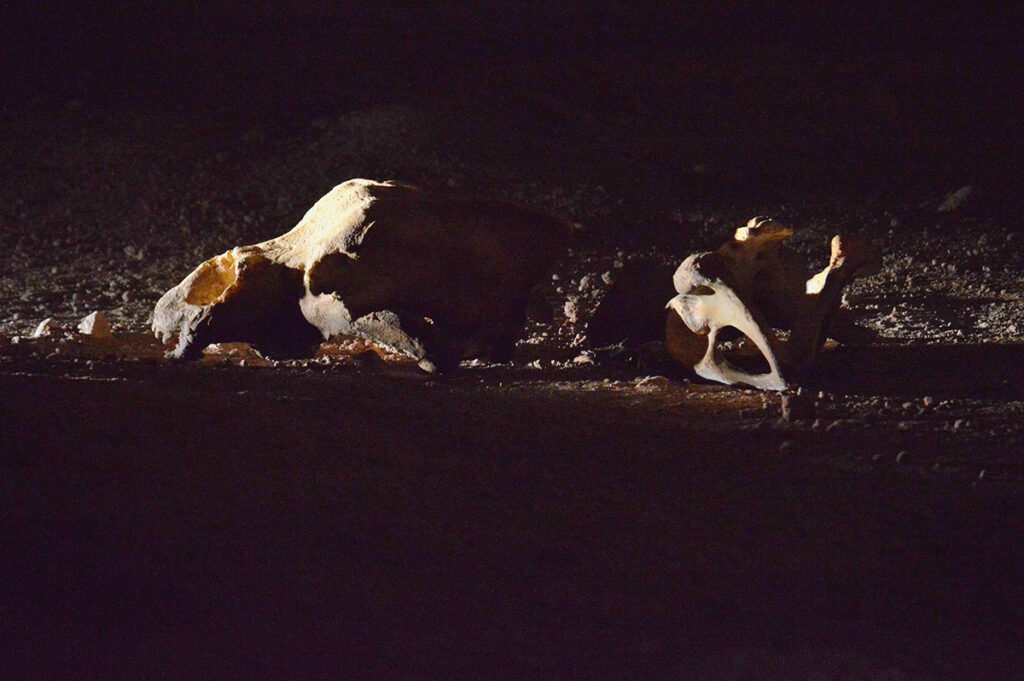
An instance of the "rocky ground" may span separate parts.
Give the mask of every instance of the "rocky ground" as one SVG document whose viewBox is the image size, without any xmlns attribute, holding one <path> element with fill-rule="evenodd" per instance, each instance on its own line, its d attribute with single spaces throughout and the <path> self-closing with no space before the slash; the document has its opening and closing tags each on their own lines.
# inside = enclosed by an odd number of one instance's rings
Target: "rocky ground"
<svg viewBox="0 0 1024 681">
<path fill-rule="evenodd" d="M 0 155 L 0 340 L 3 668 L 12 679 L 81 677 L 913 679 L 1020 678 L 1024 671 L 1024 243 L 1020 234 L 1020 200 L 998 168 L 966 178 L 923 161 L 895 180 L 784 156 L 750 169 L 738 144 L 694 144 L 693 133 L 652 129 L 643 117 L 589 114 L 543 104 L 529 115 L 465 100 L 372 106 L 279 128 L 243 118 L 91 105 L 72 99 L 4 103 Z M 167 361 L 147 331 L 155 300 L 202 260 L 232 247 L 282 234 L 331 186 L 350 177 L 396 179 L 435 189 L 510 199 L 580 220 L 588 232 L 541 284 L 513 364 L 468 363 L 456 376 L 434 377 L 407 367 L 324 352 L 314 359 L 271 363 L 244 351 L 213 353 L 195 364 Z M 655 344 L 599 348 L 588 339 L 588 321 L 625 271 L 648 264 L 674 266 L 691 252 L 714 248 L 753 215 L 773 215 L 798 230 L 792 243 L 818 267 L 835 232 L 867 237 L 885 254 L 882 273 L 854 285 L 843 302 L 878 339 L 830 351 L 800 389 L 805 412 L 783 418 L 783 396 L 704 383 L 662 359 Z M 115 338 L 98 342 L 76 331 L 79 320 L 95 310 L 110 318 Z"/>
</svg>

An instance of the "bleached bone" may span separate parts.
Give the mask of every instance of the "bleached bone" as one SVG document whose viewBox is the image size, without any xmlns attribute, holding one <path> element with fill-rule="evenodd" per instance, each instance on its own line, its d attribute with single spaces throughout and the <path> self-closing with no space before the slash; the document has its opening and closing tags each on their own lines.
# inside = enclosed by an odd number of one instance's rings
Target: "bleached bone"
<svg viewBox="0 0 1024 681">
<path fill-rule="evenodd" d="M 258 244 L 234 248 L 205 262 L 161 298 L 153 313 L 153 330 L 162 341 L 176 343 L 169 355 L 195 357 L 211 342 L 245 341 L 274 356 L 307 356 L 323 340 L 335 335 L 359 335 L 438 366 L 451 367 L 464 357 L 486 355 L 501 362 L 507 360 L 524 319 L 530 291 L 569 242 L 574 225 L 548 214 L 498 201 L 432 194 L 404 184 L 356 179 L 337 186 L 315 204 L 289 233 Z"/>
<path fill-rule="evenodd" d="M 842 336 L 849 333 L 846 320 L 837 321 L 836 314 L 844 287 L 856 278 L 877 272 L 880 266 L 878 255 L 870 246 L 860 242 L 844 242 L 838 235 L 832 239 L 830 263 L 822 272 L 808 278 L 807 267 L 781 242 L 793 232 L 772 220 L 755 218 L 736 231 L 734 239 L 713 252 L 693 254 L 682 263 L 674 275 L 674 284 L 678 294 L 668 304 L 691 333 L 707 337 L 707 348 L 698 360 L 694 355 L 695 343 L 687 338 L 670 316 L 666 339 L 669 352 L 680 361 L 692 365 L 698 376 L 728 384 L 740 383 L 767 390 L 782 390 L 788 387 L 787 373 L 813 362 L 829 334 Z M 768 362 L 768 373 L 753 374 L 734 367 L 722 355 L 716 345 L 720 330 L 732 326 L 750 339 Z M 789 340 L 783 345 L 776 337 L 772 327 L 791 330 Z"/>
<path fill-rule="evenodd" d="M 675 311 L 691 331 L 699 335 L 707 335 L 707 348 L 703 356 L 693 367 L 695 372 L 703 378 L 729 384 L 742 383 L 766 390 L 782 390 L 788 387 L 778 362 L 776 342 L 769 329 L 756 311 L 742 301 L 735 288 L 729 283 L 730 273 L 720 255 L 716 253 L 702 253 L 689 256 L 675 273 L 674 282 L 679 293 L 667 305 Z M 752 374 L 734 367 L 723 358 L 717 347 L 718 334 L 725 327 L 736 328 L 750 339 L 767 359 L 770 371 L 766 374 Z"/>
</svg>

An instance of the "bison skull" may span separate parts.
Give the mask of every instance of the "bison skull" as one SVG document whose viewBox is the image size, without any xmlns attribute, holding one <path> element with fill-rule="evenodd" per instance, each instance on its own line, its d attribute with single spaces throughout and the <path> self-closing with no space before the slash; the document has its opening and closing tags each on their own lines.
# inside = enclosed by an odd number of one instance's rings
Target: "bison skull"
<svg viewBox="0 0 1024 681">
<path fill-rule="evenodd" d="M 289 233 L 262 243 L 234 248 L 205 262 L 159 300 L 153 314 L 153 330 L 164 343 L 174 342 L 172 357 L 198 356 L 209 343 L 243 340 L 274 356 L 307 355 L 320 341 L 334 335 L 360 335 L 422 360 L 421 365 L 455 365 L 460 358 L 483 355 L 501 361 L 508 359 L 524 317 L 530 291 L 568 242 L 573 225 L 551 215 L 498 201 L 432 194 L 407 185 L 356 179 L 341 184 L 319 200 Z"/>
</svg>

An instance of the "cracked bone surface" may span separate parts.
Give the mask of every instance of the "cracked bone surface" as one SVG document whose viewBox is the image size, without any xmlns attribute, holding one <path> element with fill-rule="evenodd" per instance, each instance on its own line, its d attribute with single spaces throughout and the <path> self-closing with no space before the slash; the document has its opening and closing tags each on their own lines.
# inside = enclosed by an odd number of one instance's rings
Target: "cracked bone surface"
<svg viewBox="0 0 1024 681">
<path fill-rule="evenodd" d="M 772 219 L 755 218 L 736 231 L 734 239 L 713 252 L 695 253 L 684 260 L 672 278 L 678 295 L 666 305 L 670 310 L 666 332 L 666 348 L 677 361 L 690 365 L 700 377 L 728 384 L 743 384 L 766 390 L 783 390 L 789 387 L 789 373 L 814 361 L 828 336 L 841 340 L 854 337 L 858 327 L 838 313 L 843 289 L 856 278 L 878 272 L 881 262 L 876 250 L 866 243 L 833 237 L 829 265 L 813 277 L 798 256 L 781 242 L 793 232 Z M 727 360 L 718 346 L 721 330 L 731 326 L 749 339 L 767 362 L 768 372 L 752 373 L 736 367 Z M 791 331 L 785 344 L 775 336 L 774 327 Z"/>
<path fill-rule="evenodd" d="M 153 313 L 153 331 L 162 342 L 173 343 L 172 357 L 198 357 L 211 342 L 247 342 L 273 357 L 310 356 L 321 341 L 336 335 L 360 336 L 418 359 L 424 368 L 453 367 L 460 359 L 479 355 L 506 362 L 524 321 L 530 291 L 569 243 L 573 224 L 549 214 L 499 201 L 429 193 L 408 185 L 357 179 L 340 184 L 315 203 L 293 229 L 276 239 L 234 248 L 203 263 L 159 300 Z"/>
</svg>

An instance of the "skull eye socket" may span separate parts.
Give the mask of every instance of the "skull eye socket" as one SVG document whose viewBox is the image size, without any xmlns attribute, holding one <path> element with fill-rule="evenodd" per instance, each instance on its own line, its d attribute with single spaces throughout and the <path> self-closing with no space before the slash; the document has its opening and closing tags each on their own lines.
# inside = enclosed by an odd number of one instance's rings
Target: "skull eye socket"
<svg viewBox="0 0 1024 681">
<path fill-rule="evenodd" d="M 196 276 L 188 290 L 185 302 L 192 305 L 203 306 L 209 305 L 223 296 L 225 292 L 233 286 L 237 280 L 236 259 L 233 253 L 229 251 L 208 261 L 196 272 Z"/>
</svg>

